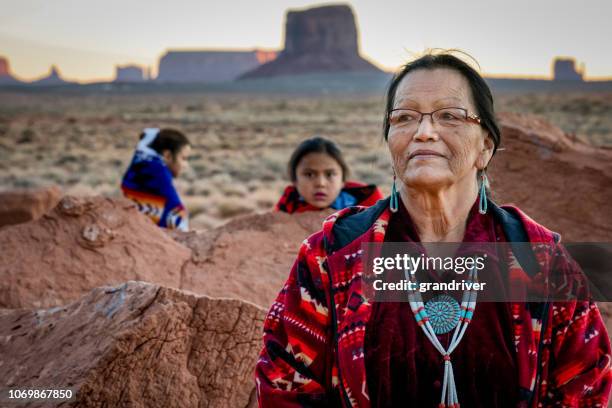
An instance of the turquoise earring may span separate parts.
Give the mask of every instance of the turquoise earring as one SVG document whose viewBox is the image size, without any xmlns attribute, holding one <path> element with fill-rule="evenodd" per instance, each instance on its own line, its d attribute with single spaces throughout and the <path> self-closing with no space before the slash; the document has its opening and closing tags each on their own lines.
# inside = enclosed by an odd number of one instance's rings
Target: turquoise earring
<svg viewBox="0 0 612 408">
<path fill-rule="evenodd" d="M 486 169 L 483 169 L 481 175 L 480 195 L 479 202 L 479 213 L 484 215 L 487 211 L 487 193 L 486 191 L 489 186 L 489 182 L 486 173 Z"/>
<path fill-rule="evenodd" d="M 392 188 L 390 200 L 390 210 L 395 214 L 398 210 L 398 194 L 396 186 L 396 178 L 394 174 L 394 176 Z"/>
</svg>

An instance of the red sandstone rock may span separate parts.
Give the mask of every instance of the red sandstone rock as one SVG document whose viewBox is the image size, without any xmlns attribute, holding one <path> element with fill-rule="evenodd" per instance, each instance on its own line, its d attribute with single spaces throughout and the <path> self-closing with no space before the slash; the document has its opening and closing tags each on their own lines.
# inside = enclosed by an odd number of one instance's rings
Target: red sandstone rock
<svg viewBox="0 0 612 408">
<path fill-rule="evenodd" d="M 0 235 L 0 308 L 39 307 L 58 306 L 77 299 L 93 287 L 116 284 L 130 280 L 142 280 L 166 286 L 217 296 L 241 298 L 266 307 L 272 302 L 288 273 L 303 239 L 319 228 L 326 212 L 307 213 L 293 216 L 283 213 L 272 213 L 238 218 L 217 229 L 201 233 L 174 233 L 176 241 L 139 212 L 129 200 L 97 197 L 85 198 L 65 197 L 54 210 L 37 221 L 3 228 Z"/>
<path fill-rule="evenodd" d="M 252 304 L 237 300 L 202 297 L 141 282 L 129 282 L 117 287 L 96 288 L 79 300 L 66 306 L 43 310 L 0 310 L 0 388 L 38 388 L 71 389 L 75 396 L 70 404 L 60 406 L 96 407 L 243 407 L 254 400 L 253 370 L 261 344 L 261 333 L 265 311 Z M 31 402 L 28 407 L 59 406 L 59 402 Z"/>
<path fill-rule="evenodd" d="M 121 283 L 130 280 L 144 280 L 170 287 L 180 287 L 182 266 L 190 259 L 191 251 L 171 239 L 159 228 L 137 210 L 133 203 L 125 199 L 93 198 L 78 198 L 67 196 L 62 199 L 55 209 L 36 221 L 0 228 L 0 308 L 39 307 L 57 306 L 75 300 L 94 287 Z"/>
<path fill-rule="evenodd" d="M 221 227 L 210 231 L 185 233 L 173 232 L 174 239 L 193 249 L 192 262 L 186 264 L 183 275 L 182 288 L 212 295 L 243 299 L 268 308 L 275 298 L 288 276 L 291 267 L 296 258 L 299 247 L 304 239 L 321 228 L 322 219 L 332 211 L 303 213 L 291 215 L 284 213 L 270 213 L 246 216 L 233 220 Z"/>
<path fill-rule="evenodd" d="M 10 225 L 22 223 L 38 219 L 44 214 L 56 206 L 60 200 L 62 193 L 60 188 L 56 186 L 34 190 L 16 190 L 0 192 L 0 227 Z"/>
<path fill-rule="evenodd" d="M 502 131 L 502 145 L 505 149 L 497 153 L 490 164 L 489 172 L 494 201 L 501 203 L 513 202 L 540 223 L 553 229 L 562 234 L 564 240 L 577 242 L 592 241 L 608 242 L 612 241 L 612 195 L 612 151 L 593 147 L 574 140 L 558 128 L 540 118 L 530 115 L 505 113 L 500 115 Z"/>
<path fill-rule="evenodd" d="M 10 68 L 9 59 L 0 56 L 0 85 L 15 85 L 21 82 L 14 78 L 11 72 Z"/>
<path fill-rule="evenodd" d="M 9 76 L 10 74 L 9 63 L 8 59 L 4 57 L 0 57 L 0 76 Z"/>
</svg>

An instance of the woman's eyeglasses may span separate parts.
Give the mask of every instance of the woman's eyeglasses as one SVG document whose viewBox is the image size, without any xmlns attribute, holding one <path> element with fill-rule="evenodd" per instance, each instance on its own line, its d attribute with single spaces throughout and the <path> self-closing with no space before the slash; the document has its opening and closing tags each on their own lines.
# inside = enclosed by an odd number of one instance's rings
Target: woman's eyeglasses
<svg viewBox="0 0 612 408">
<path fill-rule="evenodd" d="M 422 112 L 411 109 L 394 109 L 389 112 L 388 117 L 389 124 L 391 129 L 401 129 L 409 131 L 416 131 L 424 116 L 429 115 L 432 120 L 432 124 L 448 128 L 457 127 L 469 122 L 477 124 L 481 123 L 481 118 L 475 115 L 470 115 L 466 109 L 457 107 L 446 107 L 429 112 Z"/>
</svg>

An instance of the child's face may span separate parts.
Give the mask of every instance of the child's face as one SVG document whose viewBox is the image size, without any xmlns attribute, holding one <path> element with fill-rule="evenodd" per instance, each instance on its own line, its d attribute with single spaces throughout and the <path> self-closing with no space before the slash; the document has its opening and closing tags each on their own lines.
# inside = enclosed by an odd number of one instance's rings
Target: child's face
<svg viewBox="0 0 612 408">
<path fill-rule="evenodd" d="M 300 195 L 310 204 L 318 208 L 327 208 L 332 204 L 339 194 L 344 184 L 343 179 L 342 168 L 334 158 L 325 153 L 309 153 L 302 158 L 298 164 L 296 170 L 296 180 L 294 184 Z"/>
<path fill-rule="evenodd" d="M 191 148 L 188 144 L 179 150 L 175 156 L 168 150 L 164 151 L 163 155 L 167 166 L 170 170 L 172 174 L 175 178 L 179 176 L 189 166 L 188 162 L 188 158 L 191 152 Z"/>
</svg>

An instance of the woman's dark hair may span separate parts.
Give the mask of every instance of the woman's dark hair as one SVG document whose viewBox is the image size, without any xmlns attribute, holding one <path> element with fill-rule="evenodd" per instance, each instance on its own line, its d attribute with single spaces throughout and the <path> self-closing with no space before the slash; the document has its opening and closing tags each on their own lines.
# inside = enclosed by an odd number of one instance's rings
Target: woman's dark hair
<svg viewBox="0 0 612 408">
<path fill-rule="evenodd" d="M 488 130 L 494 142 L 494 154 L 497 149 L 501 141 L 501 133 L 495 116 L 493 98 L 490 89 L 483 78 L 477 71 L 464 61 L 450 53 L 457 50 L 449 50 L 442 53 L 435 54 L 431 53 L 420 57 L 406 64 L 402 68 L 393 78 L 387 90 L 387 99 L 383 128 L 385 140 L 387 140 L 390 126 L 388 113 L 394 108 L 395 97 L 397 89 L 401 81 L 407 74 L 420 69 L 431 70 L 439 68 L 445 68 L 452 69 L 460 73 L 467 81 L 469 85 L 478 116 L 481 118 L 481 126 Z"/>
<path fill-rule="evenodd" d="M 314 138 L 307 139 L 300 143 L 292 154 L 288 164 L 288 170 L 289 176 L 292 182 L 296 182 L 297 178 L 296 169 L 303 157 L 311 153 L 323 153 L 327 154 L 337 161 L 342 170 L 342 178 L 344 182 L 349 175 L 349 169 L 344 159 L 340 150 L 336 144 L 330 140 L 320 137 L 312 137 Z"/>
<path fill-rule="evenodd" d="M 170 151 L 173 157 L 177 155 L 183 147 L 191 144 L 186 136 L 181 132 L 174 129 L 166 128 L 160 130 L 155 139 L 155 140 L 148 146 L 161 155 L 166 150 Z M 141 133 L 140 139 L 144 138 L 144 133 Z"/>
</svg>

